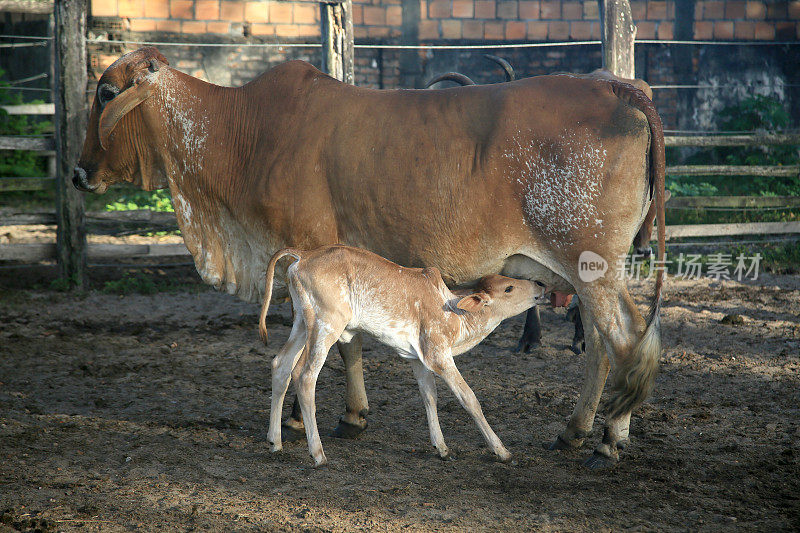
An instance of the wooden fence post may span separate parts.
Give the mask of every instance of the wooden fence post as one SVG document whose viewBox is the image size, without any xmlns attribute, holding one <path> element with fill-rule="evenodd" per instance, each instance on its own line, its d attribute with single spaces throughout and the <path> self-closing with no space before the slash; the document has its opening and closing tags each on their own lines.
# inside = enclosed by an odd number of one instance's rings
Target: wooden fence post
<svg viewBox="0 0 800 533">
<path fill-rule="evenodd" d="M 350 84 L 354 84 L 354 48 L 352 10 L 352 0 L 345 0 L 336 3 L 326 2 L 320 3 L 321 36 L 322 42 L 322 70 L 335 78 Z"/>
<path fill-rule="evenodd" d="M 79 156 L 87 121 L 87 71 L 85 37 L 88 0 L 61 0 L 54 2 L 54 66 L 55 134 L 57 159 L 56 190 L 57 238 L 57 255 L 61 275 L 78 288 L 84 288 L 86 273 L 86 235 L 84 219 L 84 206 L 82 194 L 73 187 L 72 180 L 75 165 Z"/>
<path fill-rule="evenodd" d="M 636 27 L 633 22 L 629 0 L 598 0 L 601 29 L 603 68 L 620 77 L 631 79 L 635 77 L 634 50 L 634 44 L 636 33 Z"/>
</svg>

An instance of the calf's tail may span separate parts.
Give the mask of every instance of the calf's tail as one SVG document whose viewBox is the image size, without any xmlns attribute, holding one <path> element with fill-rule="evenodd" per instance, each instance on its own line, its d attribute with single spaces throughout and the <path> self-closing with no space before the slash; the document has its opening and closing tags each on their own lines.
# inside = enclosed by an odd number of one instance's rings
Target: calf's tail
<svg viewBox="0 0 800 533">
<path fill-rule="evenodd" d="M 292 248 L 285 248 L 275 253 L 270 260 L 268 266 L 266 273 L 266 283 L 265 294 L 261 310 L 259 321 L 259 333 L 262 340 L 266 345 L 268 338 L 268 334 L 265 322 L 272 294 L 274 275 L 276 263 L 285 256 L 292 256 L 296 261 L 301 259 L 300 251 Z"/>
<path fill-rule="evenodd" d="M 630 412 L 644 401 L 652 390 L 662 349 L 659 311 L 662 300 L 662 293 L 664 277 L 665 237 L 665 148 L 662 122 L 651 100 L 640 90 L 626 83 L 614 81 L 609 81 L 615 94 L 621 99 L 641 111 L 647 118 L 650 130 L 650 185 L 651 197 L 655 194 L 658 240 L 658 262 L 660 266 L 656 275 L 655 292 L 647 319 L 645 332 L 636 345 L 632 353 L 622 361 L 615 374 L 611 398 L 607 407 L 609 417 L 615 417 Z"/>
</svg>

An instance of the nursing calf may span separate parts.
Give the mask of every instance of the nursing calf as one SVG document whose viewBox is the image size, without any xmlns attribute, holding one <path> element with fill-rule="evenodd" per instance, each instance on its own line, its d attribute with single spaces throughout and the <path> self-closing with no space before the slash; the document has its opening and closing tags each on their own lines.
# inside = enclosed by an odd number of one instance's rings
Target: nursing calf
<svg viewBox="0 0 800 533">
<path fill-rule="evenodd" d="M 471 349 L 496 328 L 503 319 L 519 314 L 532 306 L 546 292 L 542 284 L 495 275 L 480 278 L 474 293 L 456 295 L 447 288 L 437 268 L 404 268 L 364 249 L 334 245 L 307 252 L 289 248 L 279 251 L 271 258 L 267 271 L 266 293 L 260 317 L 259 328 L 263 341 L 267 339 L 265 320 L 270 300 L 276 263 L 283 257 L 290 256 L 296 260 L 287 270 L 287 282 L 294 310 L 294 323 L 288 340 L 272 362 L 272 395 L 269 436 L 273 452 L 281 449 L 281 410 L 290 378 L 294 380 L 304 420 L 309 451 L 318 467 L 326 462 L 315 419 L 315 389 L 317 378 L 332 345 L 338 341 L 347 342 L 360 331 L 369 334 L 397 351 L 400 356 L 410 361 L 420 389 L 427 416 L 431 440 L 441 457 L 445 458 L 449 455 L 438 423 L 434 374 L 441 377 L 476 422 L 487 443 L 500 460 L 508 460 L 511 456 L 487 422 L 476 397 L 455 366 L 452 357 Z"/>
</svg>

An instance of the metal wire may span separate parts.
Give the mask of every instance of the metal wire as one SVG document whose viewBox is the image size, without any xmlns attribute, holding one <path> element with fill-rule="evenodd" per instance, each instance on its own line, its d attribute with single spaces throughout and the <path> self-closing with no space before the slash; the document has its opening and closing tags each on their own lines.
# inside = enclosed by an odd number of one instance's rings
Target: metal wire
<svg viewBox="0 0 800 533">
<path fill-rule="evenodd" d="M 43 88 L 22 87 L 10 86 L 0 87 L 0 89 L 5 90 L 30 91 L 39 92 L 51 92 L 51 89 Z"/>
<path fill-rule="evenodd" d="M 749 134 L 755 134 L 764 133 L 764 131 L 754 130 L 710 130 L 706 131 L 698 130 L 666 130 L 665 128 L 664 133 L 698 135 L 711 135 L 730 134 L 734 135 Z M 793 134 L 800 133 L 800 129 L 793 129 L 791 130 L 781 130 L 777 133 L 786 134 Z"/>
<path fill-rule="evenodd" d="M 116 40 L 102 39 L 96 39 L 90 40 L 86 39 L 86 44 L 131 44 L 153 46 L 182 46 L 205 47 L 260 47 L 283 48 L 318 48 L 322 46 L 320 43 L 203 43 L 181 42 L 149 41 Z"/>
<path fill-rule="evenodd" d="M 18 35 L 0 34 L 0 38 L 13 39 L 41 40 L 45 41 L 46 40 L 51 40 L 54 38 L 50 36 L 36 36 Z"/>
<path fill-rule="evenodd" d="M 14 80 L 7 82 L 10 85 L 12 85 L 34 81 L 41 79 L 47 78 L 50 76 L 46 73 L 41 73 L 36 75 L 25 78 Z"/>
<path fill-rule="evenodd" d="M 748 46 L 752 45 L 759 46 L 772 46 L 795 45 L 800 45 L 800 41 L 710 41 L 688 40 L 668 40 L 646 39 L 637 39 L 634 43 L 643 44 L 664 44 L 687 45 L 711 45 L 734 46 Z"/>
<path fill-rule="evenodd" d="M 577 41 L 557 42 L 535 43 L 506 43 L 479 45 L 475 44 L 471 45 L 390 45 L 356 44 L 353 47 L 363 49 L 377 49 L 416 50 L 439 49 L 443 50 L 488 49 L 527 48 L 556 47 L 573 46 L 598 45 L 602 43 L 598 39 L 591 41 Z"/>
<path fill-rule="evenodd" d="M 674 243 L 666 242 L 666 246 L 672 246 L 676 247 L 687 246 L 696 246 L 694 247 L 711 246 L 738 245 L 745 244 L 777 243 L 784 242 L 792 242 L 800 240 L 800 236 L 795 236 L 791 237 L 759 240 L 739 241 L 701 241 Z"/>
<path fill-rule="evenodd" d="M 11 48 L 16 48 L 37 47 L 45 46 L 48 44 L 44 42 L 32 42 L 30 43 L 0 43 L 0 49 Z"/>
<path fill-rule="evenodd" d="M 792 206 L 776 206 L 756 207 L 752 206 L 740 207 L 703 206 L 670 206 L 667 204 L 665 209 L 682 210 L 701 210 L 699 209 L 710 211 L 728 211 L 732 212 L 739 211 L 767 211 L 790 210 L 800 210 L 800 205 Z"/>
<path fill-rule="evenodd" d="M 800 87 L 800 84 L 793 84 L 778 83 L 774 84 L 735 84 L 713 85 L 650 85 L 650 89 L 712 89 L 735 88 L 751 88 L 764 87 L 768 88 L 789 87 Z"/>
</svg>

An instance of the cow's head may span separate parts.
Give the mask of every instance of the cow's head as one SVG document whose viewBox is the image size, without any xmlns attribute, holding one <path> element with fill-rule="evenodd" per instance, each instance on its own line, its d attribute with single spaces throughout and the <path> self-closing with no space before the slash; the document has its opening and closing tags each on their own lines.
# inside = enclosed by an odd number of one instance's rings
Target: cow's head
<svg viewBox="0 0 800 533">
<path fill-rule="evenodd" d="M 169 62 L 156 48 L 148 47 L 139 49 L 123 56 L 106 69 L 99 81 L 93 103 L 81 156 L 74 172 L 73 183 L 80 191 L 104 193 L 109 185 L 124 181 L 131 182 L 147 190 L 162 188 L 167 186 L 163 173 L 152 164 L 158 149 L 158 137 L 152 129 L 159 125 L 157 105 L 144 105 L 158 88 L 160 69 Z"/>
</svg>

